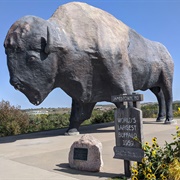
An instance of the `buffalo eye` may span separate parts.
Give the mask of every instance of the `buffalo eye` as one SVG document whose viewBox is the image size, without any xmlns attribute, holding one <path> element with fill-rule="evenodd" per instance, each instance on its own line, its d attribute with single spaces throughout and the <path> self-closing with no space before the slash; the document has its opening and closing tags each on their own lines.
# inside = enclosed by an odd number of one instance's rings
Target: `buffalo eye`
<svg viewBox="0 0 180 180">
<path fill-rule="evenodd" d="M 35 56 L 31 56 L 28 58 L 28 62 L 32 62 L 36 61 L 37 58 Z"/>
</svg>

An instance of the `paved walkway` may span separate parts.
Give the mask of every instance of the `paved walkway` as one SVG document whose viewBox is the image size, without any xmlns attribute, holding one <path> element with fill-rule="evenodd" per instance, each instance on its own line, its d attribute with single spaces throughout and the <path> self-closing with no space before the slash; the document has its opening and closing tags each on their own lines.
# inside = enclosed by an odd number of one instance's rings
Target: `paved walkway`
<svg viewBox="0 0 180 180">
<path fill-rule="evenodd" d="M 101 124 L 81 127 L 80 130 L 81 134 L 76 136 L 64 136 L 65 129 L 62 129 L 22 135 L 0 138 L 0 180 L 69 180 L 87 180 L 108 179 L 108 177 L 112 177 L 117 176 L 124 173 L 123 160 L 115 159 L 112 157 L 114 156 L 113 147 L 115 146 L 115 142 L 114 123 L 107 123 L 105 124 Z M 89 133 L 102 142 L 103 146 L 103 155 L 104 166 L 100 172 L 96 173 L 86 172 L 74 170 L 69 168 L 68 161 L 68 157 L 69 149 L 73 142 L 79 139 L 85 133 Z M 176 131 L 175 128 L 176 125 L 166 125 L 162 123 L 156 123 L 154 119 L 143 119 L 143 127 L 144 137 L 145 141 L 151 142 L 152 137 L 156 137 L 160 145 L 164 145 L 165 141 L 172 142 L 172 134 Z M 179 127 L 180 125 L 180 120 L 177 120 Z"/>
</svg>

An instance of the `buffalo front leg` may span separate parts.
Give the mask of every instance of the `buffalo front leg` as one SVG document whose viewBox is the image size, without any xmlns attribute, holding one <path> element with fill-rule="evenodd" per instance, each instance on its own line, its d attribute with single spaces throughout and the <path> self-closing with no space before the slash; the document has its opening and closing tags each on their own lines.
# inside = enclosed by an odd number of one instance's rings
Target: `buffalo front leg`
<svg viewBox="0 0 180 180">
<path fill-rule="evenodd" d="M 72 102 L 71 112 L 70 119 L 70 124 L 68 129 L 65 134 L 68 135 L 75 135 L 79 134 L 79 131 L 78 131 L 81 124 L 82 123 L 87 119 L 89 119 L 91 117 L 92 111 L 96 103 L 82 103 L 77 101 L 73 99 Z"/>
<path fill-rule="evenodd" d="M 159 87 L 154 87 L 150 89 L 155 95 L 158 101 L 159 109 L 158 117 L 157 117 L 156 121 L 159 122 L 163 122 L 165 119 L 166 111 L 166 107 L 165 102 L 164 95 L 161 88 Z"/>
</svg>

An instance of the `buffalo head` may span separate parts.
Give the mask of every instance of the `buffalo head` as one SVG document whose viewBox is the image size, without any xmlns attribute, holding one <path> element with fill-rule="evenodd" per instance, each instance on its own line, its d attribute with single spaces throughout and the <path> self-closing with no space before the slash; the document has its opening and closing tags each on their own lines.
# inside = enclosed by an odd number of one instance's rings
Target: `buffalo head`
<svg viewBox="0 0 180 180">
<path fill-rule="evenodd" d="M 14 23 L 9 30 L 4 43 L 5 50 L 7 57 L 7 62 L 10 75 L 10 82 L 15 88 L 19 90 L 26 95 L 30 102 L 35 105 L 39 105 L 46 97 L 52 90 L 55 86 L 55 84 L 58 67 L 57 63 L 58 63 L 55 51 L 57 51 L 51 46 L 57 43 L 52 43 L 53 39 L 58 38 L 52 24 L 47 21 L 37 17 L 33 16 L 25 16 L 19 20 Z M 50 33 L 51 30 L 53 32 L 51 37 Z"/>
</svg>

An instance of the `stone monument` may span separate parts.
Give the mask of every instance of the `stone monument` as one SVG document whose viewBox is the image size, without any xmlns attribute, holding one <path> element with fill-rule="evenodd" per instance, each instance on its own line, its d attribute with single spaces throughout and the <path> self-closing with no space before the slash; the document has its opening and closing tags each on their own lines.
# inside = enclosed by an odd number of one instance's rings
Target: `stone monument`
<svg viewBox="0 0 180 180">
<path fill-rule="evenodd" d="M 5 51 L 7 55 L 7 62 L 10 75 L 10 82 L 15 88 L 24 93 L 31 103 L 38 105 L 44 100 L 53 89 L 60 87 L 72 98 L 72 106 L 71 111 L 70 124 L 66 134 L 78 134 L 78 130 L 81 123 L 90 117 L 93 109 L 97 102 L 106 101 L 111 102 L 111 96 L 121 94 L 130 94 L 137 90 L 145 90 L 149 89 L 154 93 L 158 100 L 159 106 L 159 113 L 156 121 L 161 121 L 165 118 L 165 123 L 171 124 L 173 119 L 172 106 L 172 87 L 174 64 L 171 56 L 166 48 L 160 43 L 151 41 L 143 37 L 122 22 L 103 10 L 91 6 L 85 3 L 76 2 L 72 2 L 67 4 L 60 6 L 48 20 L 33 16 L 26 16 L 21 18 L 12 25 L 8 32 L 4 42 Z M 119 107 L 118 101 L 115 105 Z"/>
<path fill-rule="evenodd" d="M 70 149 L 69 156 L 69 163 L 70 167 L 76 169 L 86 171 L 96 172 L 100 171 L 101 167 L 103 166 L 102 153 L 102 143 L 91 135 L 87 134 L 88 135 L 83 135 L 79 140 L 73 143 Z"/>
</svg>

